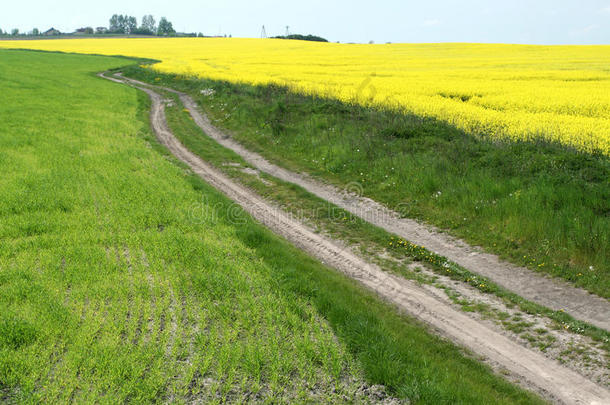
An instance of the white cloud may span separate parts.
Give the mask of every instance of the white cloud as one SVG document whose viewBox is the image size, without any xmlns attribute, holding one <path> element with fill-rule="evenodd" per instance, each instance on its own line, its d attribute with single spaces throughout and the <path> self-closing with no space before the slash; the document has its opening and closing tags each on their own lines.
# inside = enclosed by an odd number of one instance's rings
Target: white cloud
<svg viewBox="0 0 610 405">
<path fill-rule="evenodd" d="M 600 26 L 596 24 L 592 24 L 583 28 L 570 31 L 570 35 L 573 37 L 581 37 L 586 35 L 593 31 L 594 31 L 600 28 Z"/>
<path fill-rule="evenodd" d="M 441 21 L 437 19 L 427 19 L 429 20 L 425 20 L 422 24 L 424 27 L 428 27 L 437 26 L 441 24 Z"/>
<path fill-rule="evenodd" d="M 603 13 L 609 13 L 610 15 L 610 5 L 606 6 L 606 7 L 601 9 L 600 12 Z"/>
<path fill-rule="evenodd" d="M 600 27 L 596 24 L 592 24 L 594 25 L 590 25 L 582 29 L 583 34 L 584 33 L 588 33 L 599 28 Z"/>
</svg>

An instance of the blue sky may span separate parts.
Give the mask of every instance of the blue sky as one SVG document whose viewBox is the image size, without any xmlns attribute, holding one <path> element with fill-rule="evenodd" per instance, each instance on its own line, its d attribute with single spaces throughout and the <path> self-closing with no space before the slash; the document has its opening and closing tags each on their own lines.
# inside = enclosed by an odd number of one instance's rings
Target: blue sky
<svg viewBox="0 0 610 405">
<path fill-rule="evenodd" d="M 0 10 L 0 28 L 7 31 L 13 28 L 28 31 L 35 27 L 44 30 L 52 26 L 67 32 L 82 26 L 107 26 L 109 17 L 115 13 L 135 15 L 140 23 L 143 14 L 153 14 L 157 20 L 162 16 L 167 17 L 178 31 L 201 32 L 208 35 L 230 34 L 236 37 L 258 37 L 264 24 L 269 35 L 284 34 L 288 25 L 292 33 L 318 34 L 333 41 L 352 42 L 486 42 L 544 44 L 610 44 L 610 0 L 514 0 L 510 1 L 472 0 L 379 0 L 375 1 L 287 0 L 263 0 L 259 1 L 237 0 L 218 1 L 204 0 L 108 0 L 93 2 L 78 0 L 64 0 L 46 1 L 35 0 L 31 1 L 5 1 Z"/>
</svg>

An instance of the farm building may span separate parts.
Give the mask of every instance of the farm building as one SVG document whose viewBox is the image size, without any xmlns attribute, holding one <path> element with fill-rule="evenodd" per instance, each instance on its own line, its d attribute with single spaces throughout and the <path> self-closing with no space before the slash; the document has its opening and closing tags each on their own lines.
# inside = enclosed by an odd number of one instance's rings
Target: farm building
<svg viewBox="0 0 610 405">
<path fill-rule="evenodd" d="M 52 27 L 53 28 L 51 28 L 43 33 L 43 35 L 48 36 L 56 35 L 60 35 L 61 33 L 60 31 Z"/>
</svg>

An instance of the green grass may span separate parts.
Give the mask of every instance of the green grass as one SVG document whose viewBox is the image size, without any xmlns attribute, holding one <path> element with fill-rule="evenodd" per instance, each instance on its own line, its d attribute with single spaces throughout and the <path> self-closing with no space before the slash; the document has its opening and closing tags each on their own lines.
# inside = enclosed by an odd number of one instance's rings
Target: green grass
<svg viewBox="0 0 610 405">
<path fill-rule="evenodd" d="M 73 401 L 79 403 L 226 401 L 307 402 L 346 402 L 367 400 L 355 393 L 363 383 L 385 385 L 390 394 L 419 403 L 536 403 L 540 400 L 499 377 L 454 346 L 430 334 L 418 322 L 401 315 L 350 280 L 316 262 L 246 217 L 245 223 L 236 226 L 231 219 L 231 203 L 168 156 L 149 134 L 147 97 L 130 88 L 96 78 L 92 73 L 133 62 L 124 59 L 16 51 L 0 51 L 0 87 L 4 98 L 0 108 L 0 296 L 0 401 L 21 403 Z"/>
<path fill-rule="evenodd" d="M 437 121 L 389 111 L 379 111 L 293 93 L 283 88 L 271 86 L 260 87 L 160 74 L 135 67 L 127 73 L 139 79 L 169 86 L 190 93 L 222 127 L 231 131 L 236 139 L 275 162 L 292 169 L 306 171 L 340 186 L 356 181 L 362 185 L 365 194 L 391 207 L 399 207 L 404 215 L 426 221 L 512 261 L 539 271 L 561 277 L 606 298 L 610 297 L 610 161 L 606 156 L 581 153 L 562 146 L 539 141 L 523 142 L 501 142 L 470 135 Z M 209 88 L 216 90 L 212 97 L 201 95 L 200 90 Z"/>
</svg>

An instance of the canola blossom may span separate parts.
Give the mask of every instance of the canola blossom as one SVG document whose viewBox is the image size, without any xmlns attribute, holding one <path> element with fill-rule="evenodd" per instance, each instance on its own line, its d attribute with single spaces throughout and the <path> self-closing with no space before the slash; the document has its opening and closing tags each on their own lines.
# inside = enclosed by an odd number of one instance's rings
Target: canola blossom
<svg viewBox="0 0 610 405">
<path fill-rule="evenodd" d="M 276 84 L 285 85 L 296 91 L 336 98 L 344 101 L 399 109 L 425 117 L 433 117 L 456 126 L 471 134 L 506 139 L 543 139 L 555 141 L 586 151 L 599 151 L 610 155 L 610 46 L 552 46 L 477 44 L 391 44 L 377 45 L 321 43 L 267 39 L 186 38 L 123 38 L 119 39 L 83 39 L 0 41 L 0 48 L 19 48 L 110 55 L 121 55 L 159 60 L 152 68 L 162 72 L 252 84 Z"/>
</svg>

